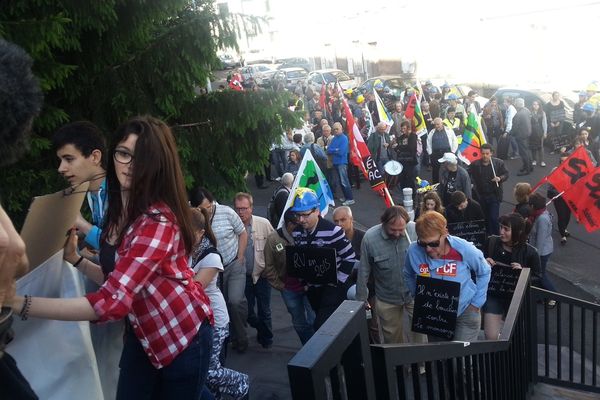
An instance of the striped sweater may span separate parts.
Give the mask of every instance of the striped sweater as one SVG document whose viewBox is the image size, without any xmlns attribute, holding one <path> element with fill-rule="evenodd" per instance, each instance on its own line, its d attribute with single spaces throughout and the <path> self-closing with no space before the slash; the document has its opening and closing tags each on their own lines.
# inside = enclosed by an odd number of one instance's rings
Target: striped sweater
<svg viewBox="0 0 600 400">
<path fill-rule="evenodd" d="M 336 249 L 336 263 L 337 277 L 338 281 L 344 283 L 347 279 L 357 261 L 355 253 L 351 243 L 347 238 L 342 228 L 319 216 L 319 220 L 313 232 L 308 232 L 299 226 L 292 233 L 293 238 L 296 246 L 305 246 L 328 247 Z"/>
</svg>

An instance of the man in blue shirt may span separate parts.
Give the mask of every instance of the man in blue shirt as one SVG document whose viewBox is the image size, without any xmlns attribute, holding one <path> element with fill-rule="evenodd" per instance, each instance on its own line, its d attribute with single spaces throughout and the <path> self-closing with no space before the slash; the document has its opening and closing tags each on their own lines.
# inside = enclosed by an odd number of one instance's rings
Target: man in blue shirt
<svg viewBox="0 0 600 400">
<path fill-rule="evenodd" d="M 348 177 L 347 169 L 349 148 L 349 142 L 348 137 L 344 134 L 341 123 L 335 122 L 332 127 L 334 136 L 327 148 L 327 153 L 332 155 L 332 162 L 336 177 L 340 184 L 345 198 L 341 199 L 342 205 L 347 206 L 355 204 L 351 188 Z M 335 187 L 338 182 L 330 182 L 332 193 L 335 193 Z"/>
<path fill-rule="evenodd" d="M 92 215 L 92 223 L 86 221 L 80 214 L 75 223 L 76 229 L 85 235 L 85 243 L 98 252 L 100 246 L 101 226 L 107 206 L 106 173 L 105 141 L 100 129 L 92 123 L 87 121 L 79 121 L 65 125 L 58 130 L 53 137 L 53 146 L 60 161 L 58 171 L 69 183 L 74 188 L 85 182 L 89 182 L 87 197 L 88 204 Z"/>
</svg>

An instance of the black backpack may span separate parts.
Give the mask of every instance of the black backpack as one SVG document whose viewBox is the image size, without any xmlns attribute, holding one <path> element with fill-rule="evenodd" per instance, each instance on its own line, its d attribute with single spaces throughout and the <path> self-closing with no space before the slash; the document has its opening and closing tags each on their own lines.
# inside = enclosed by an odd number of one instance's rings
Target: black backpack
<svg viewBox="0 0 600 400">
<path fill-rule="evenodd" d="M 278 194 L 284 191 L 289 195 L 290 190 L 282 185 L 274 191 L 272 196 L 268 204 L 267 209 L 267 213 L 268 219 L 273 227 L 276 229 L 280 219 L 281 215 L 277 212 L 275 204 L 275 200 Z"/>
</svg>

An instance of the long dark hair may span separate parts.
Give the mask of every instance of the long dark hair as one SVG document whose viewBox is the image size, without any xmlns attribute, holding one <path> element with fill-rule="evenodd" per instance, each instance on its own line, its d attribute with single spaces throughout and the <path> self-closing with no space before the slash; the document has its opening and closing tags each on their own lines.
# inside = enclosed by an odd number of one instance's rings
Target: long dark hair
<svg viewBox="0 0 600 400">
<path fill-rule="evenodd" d="M 526 244 L 529 233 L 531 229 L 531 223 L 527 220 L 523 218 L 520 214 L 516 213 L 510 213 L 499 217 L 499 224 L 502 225 L 507 226 L 511 228 L 511 243 L 513 247 L 517 247 Z"/>
<path fill-rule="evenodd" d="M 116 175 L 114 161 L 108 163 L 107 174 L 108 192 L 108 209 L 106 217 L 106 222 L 103 232 L 103 240 L 112 231 L 117 232 L 119 244 L 127 227 L 133 224 L 136 219 L 147 212 L 151 206 L 161 202 L 167 205 L 175 215 L 176 221 L 172 221 L 179 226 L 187 253 L 191 253 L 194 243 L 194 231 L 191 224 L 191 210 L 187 203 L 187 196 L 175 140 L 170 128 L 161 120 L 148 116 L 136 116 L 124 123 L 116 130 L 109 154 L 112 156 L 118 144 L 124 141 L 132 134 L 136 134 L 138 138 L 135 147 L 131 183 L 127 208 L 123 209 L 120 184 Z"/>
</svg>

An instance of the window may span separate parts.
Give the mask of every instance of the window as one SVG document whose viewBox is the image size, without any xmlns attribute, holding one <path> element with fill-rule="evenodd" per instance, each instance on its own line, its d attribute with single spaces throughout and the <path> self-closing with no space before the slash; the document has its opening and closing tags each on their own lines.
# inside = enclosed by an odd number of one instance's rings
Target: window
<svg viewBox="0 0 600 400">
<path fill-rule="evenodd" d="M 323 84 L 323 78 L 320 73 L 315 73 L 310 76 L 309 79 L 311 81 L 314 83 L 319 84 Z"/>
</svg>

